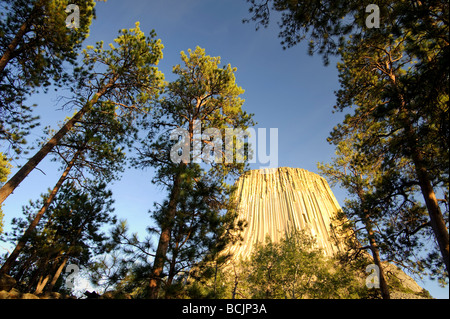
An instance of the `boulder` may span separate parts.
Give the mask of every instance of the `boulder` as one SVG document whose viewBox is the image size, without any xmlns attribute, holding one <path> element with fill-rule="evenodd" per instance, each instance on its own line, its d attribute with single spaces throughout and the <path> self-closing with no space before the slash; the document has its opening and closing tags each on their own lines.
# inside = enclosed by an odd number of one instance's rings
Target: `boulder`
<svg viewBox="0 0 450 319">
<path fill-rule="evenodd" d="M 0 299 L 8 299 L 10 298 L 9 294 L 10 293 L 5 290 L 1 290 L 0 293 Z"/>
<path fill-rule="evenodd" d="M 29 293 L 24 293 L 26 294 L 21 294 L 23 295 L 19 298 L 22 299 L 40 299 L 39 297 L 33 294 Z"/>
<path fill-rule="evenodd" d="M 65 296 L 61 295 L 60 293 L 54 292 L 46 293 L 38 296 L 34 294 L 30 293 L 23 293 L 18 290 L 14 288 L 13 287 L 10 291 L 2 290 L 0 292 L 0 299 L 64 299 Z"/>
<path fill-rule="evenodd" d="M 56 292 L 47 292 L 38 296 L 40 297 L 38 298 L 43 299 L 60 299 L 62 298 L 60 293 Z"/>
<path fill-rule="evenodd" d="M 22 294 L 21 293 L 21 292 L 14 288 L 9 291 L 9 299 L 20 299 Z"/>
<path fill-rule="evenodd" d="M 51 292 L 50 294 L 49 292 L 50 299 L 61 299 L 62 297 L 60 293 L 56 292 Z"/>
<path fill-rule="evenodd" d="M 115 293 L 112 291 L 108 291 L 106 292 L 99 297 L 99 299 L 115 299 Z"/>
<path fill-rule="evenodd" d="M 91 292 L 89 291 L 85 291 L 84 295 L 87 296 L 87 299 L 99 299 L 100 295 L 97 293 L 96 292 L 96 291 Z"/>
<path fill-rule="evenodd" d="M 1 290 L 10 291 L 16 284 L 16 280 L 12 277 L 8 275 L 3 275 L 1 276 L 0 277 L 0 292 Z"/>
</svg>

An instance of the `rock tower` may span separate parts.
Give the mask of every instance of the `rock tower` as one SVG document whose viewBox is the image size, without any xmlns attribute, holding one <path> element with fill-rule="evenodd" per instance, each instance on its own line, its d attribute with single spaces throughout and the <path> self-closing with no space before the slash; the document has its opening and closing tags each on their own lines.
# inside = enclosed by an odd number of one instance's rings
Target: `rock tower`
<svg viewBox="0 0 450 319">
<path fill-rule="evenodd" d="M 248 223 L 242 234 L 243 240 L 227 248 L 227 252 L 233 254 L 233 260 L 248 259 L 257 242 L 264 243 L 267 234 L 274 243 L 285 237 L 285 233 L 294 229 L 307 231 L 315 237 L 318 246 L 328 257 L 346 249 L 331 226 L 334 218 L 340 207 L 327 182 L 323 177 L 303 169 L 282 167 L 276 169 L 254 170 L 248 172 L 236 181 L 236 202 L 238 214 L 238 219 L 244 220 Z M 424 299 L 423 289 L 410 277 L 401 270 L 392 264 L 385 263 L 384 267 L 388 283 L 400 283 L 402 289 L 396 288 L 391 290 L 391 299 Z M 361 279 L 361 284 L 365 285 L 365 277 Z"/>
<path fill-rule="evenodd" d="M 228 252 L 232 253 L 235 259 L 245 259 L 249 257 L 256 243 L 263 243 L 268 234 L 273 242 L 277 242 L 285 236 L 286 232 L 294 229 L 307 231 L 315 237 L 319 248 L 323 249 L 325 255 L 331 256 L 343 248 L 336 239 L 336 235 L 330 226 L 333 219 L 340 207 L 327 182 L 323 177 L 303 169 L 282 167 L 275 169 L 251 170 L 237 180 L 236 188 L 238 219 L 246 220 L 248 224 L 242 233 L 243 241 L 228 248 Z"/>
</svg>

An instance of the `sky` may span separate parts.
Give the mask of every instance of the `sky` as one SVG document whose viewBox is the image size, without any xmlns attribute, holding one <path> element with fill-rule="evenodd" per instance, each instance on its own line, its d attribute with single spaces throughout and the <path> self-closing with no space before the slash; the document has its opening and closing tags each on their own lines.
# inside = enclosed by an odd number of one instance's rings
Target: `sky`
<svg viewBox="0 0 450 319">
<path fill-rule="evenodd" d="M 329 66 L 324 66 L 321 55 L 309 56 L 305 45 L 301 44 L 283 51 L 278 35 L 277 17 L 274 13 L 270 26 L 256 31 L 254 22 L 243 24 L 242 20 L 249 17 L 247 1 L 243 0 L 108 0 L 107 2 L 99 1 L 96 6 L 97 19 L 92 22 L 89 38 L 83 44 L 90 45 L 102 40 L 107 44 L 113 41 L 120 29 L 131 28 L 139 21 L 141 30 L 147 33 L 153 28 L 164 46 L 163 57 L 158 66 L 168 81 L 176 79 L 171 72 L 174 65 L 181 63 L 180 52 L 200 46 L 205 49 L 208 56 L 221 56 L 221 62 L 237 68 L 236 83 L 246 91 L 242 96 L 245 101 L 243 108 L 246 112 L 254 114 L 255 128 L 266 129 L 268 135 L 270 128 L 278 128 L 278 166 L 302 168 L 317 173 L 317 162 L 330 162 L 334 154 L 334 147 L 325 140 L 334 126 L 343 121 L 344 113 L 331 113 L 336 100 L 334 93 L 339 87 L 336 60 L 331 60 Z M 131 232 L 136 232 L 144 237 L 146 227 L 151 223 L 148 213 L 154 203 L 166 195 L 161 189 L 151 184 L 152 171 L 127 168 L 120 180 L 111 185 L 115 201 L 115 212 L 119 219 L 126 219 Z M 31 199 L 36 200 L 45 188 L 53 187 L 59 176 L 59 165 L 46 158 L 25 180 L 5 202 L 3 206 L 5 230 L 9 229 L 11 218 L 21 216 L 21 207 Z M 37 104 L 36 113 L 40 115 L 42 125 L 27 139 L 31 142 L 41 136 L 42 128 L 49 124 L 53 129 L 67 116 L 71 115 L 74 110 L 63 110 L 57 98 L 63 91 L 34 95 L 29 101 Z M 429 281 L 422 282 L 416 279 L 421 286 L 430 291 L 434 298 L 449 298 L 448 288 L 439 288 L 436 283 Z M 333 191 L 339 203 L 343 205 L 346 193 L 334 186 Z M 11 248 L 5 243 L 0 242 L 0 254 Z M 262 164 L 257 162 L 250 167 L 257 170 Z M 24 164 L 23 159 L 14 164 Z"/>
</svg>

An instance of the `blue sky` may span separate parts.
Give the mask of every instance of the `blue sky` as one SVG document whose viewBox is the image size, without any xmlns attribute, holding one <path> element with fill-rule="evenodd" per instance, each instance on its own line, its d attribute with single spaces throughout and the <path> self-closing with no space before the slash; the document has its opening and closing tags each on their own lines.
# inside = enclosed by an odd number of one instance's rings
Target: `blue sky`
<svg viewBox="0 0 450 319">
<path fill-rule="evenodd" d="M 237 67 L 236 81 L 244 90 L 244 110 L 255 114 L 256 128 L 278 128 L 278 166 L 298 167 L 317 173 L 316 162 L 329 162 L 334 153 L 334 148 L 325 141 L 334 125 L 342 121 L 344 114 L 331 114 L 335 100 L 334 91 L 339 88 L 335 59 L 325 68 L 321 56 L 308 56 L 305 45 L 299 45 L 284 51 L 279 40 L 276 14 L 269 28 L 256 31 L 253 23 L 243 24 L 242 19 L 248 17 L 248 4 L 243 0 L 148 0 L 109 0 L 96 5 L 97 19 L 93 21 L 89 38 L 85 42 L 85 46 L 101 40 L 108 44 L 116 37 L 119 29 L 134 27 L 136 21 L 140 21 L 140 28 L 146 33 L 154 29 L 164 45 L 163 58 L 158 66 L 169 81 L 175 78 L 171 73 L 172 66 L 180 63 L 180 52 L 200 46 L 211 56 L 220 56 L 222 63 Z M 121 180 L 114 183 L 111 188 L 114 193 L 116 213 L 119 218 L 127 219 L 131 231 L 143 234 L 150 221 L 147 211 L 166 194 L 150 183 L 153 172 L 127 169 Z M 39 166 L 41 171 L 35 170 L 4 203 L 5 227 L 8 231 L 11 218 L 21 215 L 21 206 L 31 199 L 37 199 L 45 187 L 53 187 L 58 178 L 57 165 L 46 159 Z M 57 93 L 33 96 L 29 101 L 38 104 L 36 110 L 42 121 L 41 130 L 46 124 L 54 127 L 72 112 L 60 110 L 61 104 L 56 101 Z M 435 298 L 449 298 L 448 288 L 442 289 L 427 281 L 419 284 L 430 291 Z M 342 206 L 345 196 L 344 192 L 334 187 L 335 195 Z M 30 142 L 41 135 L 38 131 L 28 138 Z M 1 242 L 0 251 L 2 255 L 7 247 Z M 257 163 L 253 168 L 259 168 Z"/>
</svg>

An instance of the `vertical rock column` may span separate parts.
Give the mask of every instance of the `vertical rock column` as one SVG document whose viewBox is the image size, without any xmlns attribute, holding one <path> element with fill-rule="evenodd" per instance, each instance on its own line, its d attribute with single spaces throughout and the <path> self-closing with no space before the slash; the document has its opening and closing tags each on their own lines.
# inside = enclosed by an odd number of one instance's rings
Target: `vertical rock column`
<svg viewBox="0 0 450 319">
<path fill-rule="evenodd" d="M 243 241 L 229 247 L 228 251 L 233 254 L 235 259 L 241 258 L 245 259 L 249 257 L 256 243 L 263 243 L 268 234 L 272 241 L 276 242 L 285 237 L 286 232 L 295 229 L 309 231 L 316 239 L 318 247 L 323 250 L 325 255 L 331 256 L 343 248 L 341 243 L 336 244 L 336 236 L 330 226 L 334 217 L 340 208 L 338 203 L 325 179 L 318 175 L 302 169 L 282 167 L 271 172 L 262 170 L 251 170 L 237 180 L 236 187 L 238 219 L 246 220 L 248 224 L 242 233 Z"/>
</svg>

